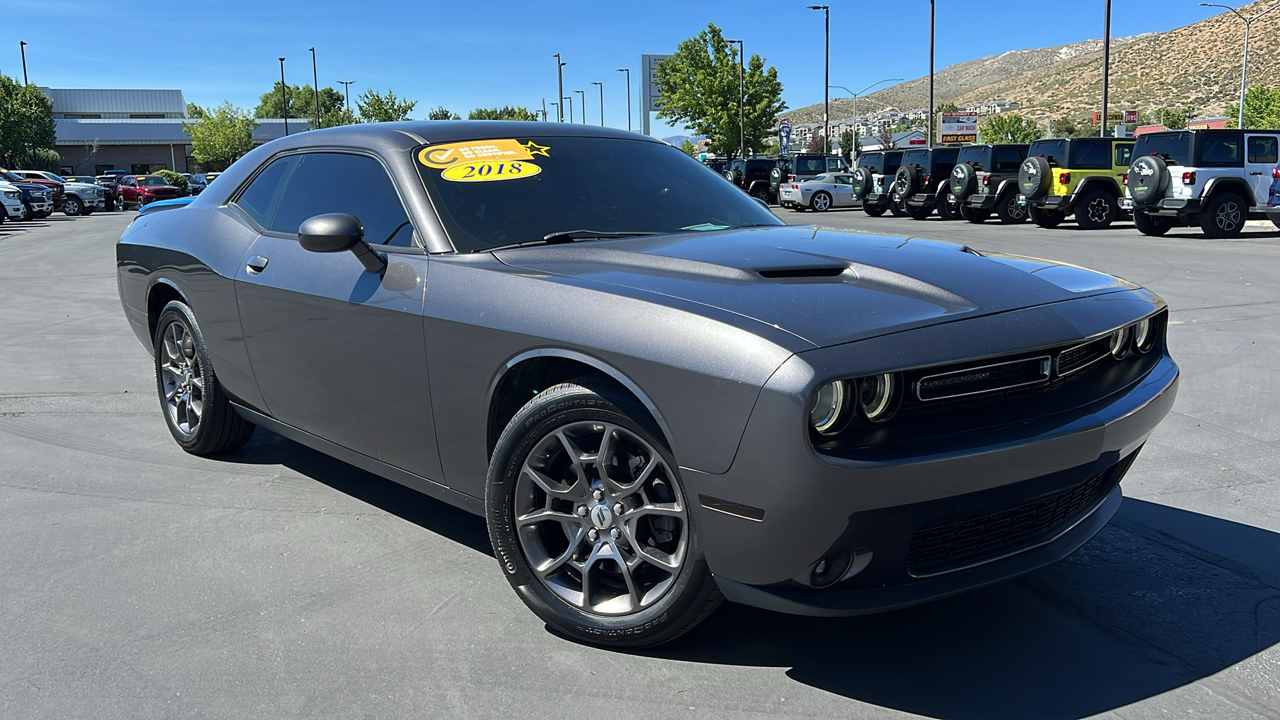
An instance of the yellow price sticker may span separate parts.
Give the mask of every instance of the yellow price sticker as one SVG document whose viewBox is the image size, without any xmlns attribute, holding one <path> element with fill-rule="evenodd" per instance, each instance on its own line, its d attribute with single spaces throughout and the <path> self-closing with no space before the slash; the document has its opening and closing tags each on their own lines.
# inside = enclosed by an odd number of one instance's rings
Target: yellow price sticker
<svg viewBox="0 0 1280 720">
<path fill-rule="evenodd" d="M 542 170 L 539 166 L 527 161 L 485 161 L 465 163 L 451 166 L 442 172 L 442 179 L 454 182 L 491 182 L 531 177 L 539 174 Z"/>
<path fill-rule="evenodd" d="M 429 167 L 443 169 L 478 161 L 510 161 L 531 160 L 536 155 L 548 157 L 549 146 L 541 146 L 532 141 L 522 143 L 514 139 L 496 139 L 463 142 L 430 146 L 421 150 L 418 155 L 419 163 Z"/>
</svg>

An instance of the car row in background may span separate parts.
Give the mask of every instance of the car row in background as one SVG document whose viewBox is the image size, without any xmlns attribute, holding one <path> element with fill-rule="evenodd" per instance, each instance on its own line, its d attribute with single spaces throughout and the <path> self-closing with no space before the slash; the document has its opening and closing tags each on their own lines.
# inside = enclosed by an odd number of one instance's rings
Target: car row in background
<svg viewBox="0 0 1280 720">
<path fill-rule="evenodd" d="M 134 207 L 141 209 L 158 202 L 163 203 L 161 209 L 184 206 L 193 196 L 200 194 L 219 173 L 197 174 L 184 174 L 188 184 L 186 189 L 171 184 L 163 176 L 156 174 L 135 175 L 120 171 L 107 171 L 98 176 L 62 176 L 48 171 L 20 170 L 11 171 L 0 169 L 0 221 L 42 219 L 60 210 L 68 216 L 87 215 L 100 210 L 112 211 Z"/>
</svg>

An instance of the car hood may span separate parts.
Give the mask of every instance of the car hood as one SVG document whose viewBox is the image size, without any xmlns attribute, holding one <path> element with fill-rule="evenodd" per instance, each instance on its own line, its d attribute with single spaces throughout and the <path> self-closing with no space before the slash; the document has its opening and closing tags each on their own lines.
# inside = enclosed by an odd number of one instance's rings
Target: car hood
<svg viewBox="0 0 1280 720">
<path fill-rule="evenodd" d="M 91 189 L 102 189 L 100 185 L 85 183 L 70 182 L 65 184 L 64 189 L 84 190 Z"/>
<path fill-rule="evenodd" d="M 1037 306 L 1137 287 L 1122 280 L 1075 266 L 1015 256 L 983 254 L 956 244 L 910 238 L 884 237 L 795 226 L 780 226 L 498 250 L 494 253 L 503 264 L 552 276 L 624 287 L 688 301 L 734 313 L 786 331 L 815 346 L 824 347 L 931 324 Z"/>
</svg>

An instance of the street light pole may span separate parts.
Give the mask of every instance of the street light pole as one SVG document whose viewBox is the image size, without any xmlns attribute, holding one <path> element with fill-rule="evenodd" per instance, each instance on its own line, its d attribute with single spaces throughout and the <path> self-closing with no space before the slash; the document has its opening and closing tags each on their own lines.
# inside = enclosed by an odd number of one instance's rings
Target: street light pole
<svg viewBox="0 0 1280 720">
<path fill-rule="evenodd" d="M 1108 114 L 1109 68 L 1111 32 L 1111 14 L 1112 0 L 1105 0 L 1104 36 L 1104 51 L 1102 97 L 1102 114 L 1100 120 L 1100 136 L 1107 137 Z"/>
<path fill-rule="evenodd" d="M 599 87 L 600 99 L 600 121 L 601 127 L 604 127 L 604 119 L 603 96 L 603 82 L 592 82 L 591 84 L 595 85 Z"/>
<path fill-rule="evenodd" d="M 1225 5 L 1201 2 L 1199 6 L 1221 8 L 1231 11 L 1245 23 L 1245 28 L 1240 96 L 1238 120 L 1239 129 L 1244 129 L 1244 109 L 1247 84 L 1248 54 L 1251 26 L 1252 22 L 1279 8 L 1280 4 L 1275 5 L 1251 17 L 1246 17 L 1235 9 Z M 24 80 L 25 78 L 25 60 L 24 62 Z"/>
<path fill-rule="evenodd" d="M 285 83 L 284 64 L 285 58 L 280 56 L 281 82 L 282 108 L 282 114 L 284 122 L 284 135 L 289 136 L 288 121 L 287 85 Z"/>
<path fill-rule="evenodd" d="M 830 49 L 829 5 L 810 5 L 807 9 L 816 10 L 823 10 L 825 19 L 825 65 L 824 88 L 824 133 L 823 138 L 824 146 L 822 154 L 826 154 L 830 142 L 829 127 L 829 87 Z"/>
<path fill-rule="evenodd" d="M 569 122 L 571 125 L 574 121 L 574 117 L 572 97 L 570 96 L 562 97 L 562 101 L 567 101 L 569 110 Z"/>
<path fill-rule="evenodd" d="M 582 124 L 586 124 L 586 115 L 585 96 L 585 92 L 582 90 L 577 90 L 573 91 L 580 95 L 580 108 L 584 118 Z"/>
<path fill-rule="evenodd" d="M 344 85 L 345 97 L 345 109 L 350 113 L 349 88 L 349 84 L 353 84 L 357 81 L 336 81 L 340 84 Z"/>
<path fill-rule="evenodd" d="M 314 117 L 315 115 L 315 128 L 320 129 L 320 111 L 318 89 L 318 76 L 316 68 L 316 58 L 315 47 L 308 48 L 312 55 L 313 65 L 313 85 L 315 108 Z"/>
<path fill-rule="evenodd" d="M 935 39 L 935 0 L 930 0 L 930 39 L 929 84 L 929 122 L 928 147 L 933 147 L 935 135 Z"/>
<path fill-rule="evenodd" d="M 560 103 L 554 102 L 548 103 L 548 104 L 556 108 L 559 117 L 562 111 L 560 107 Z"/>
<path fill-rule="evenodd" d="M 563 91 L 563 73 L 562 68 L 567 64 L 561 60 L 561 54 L 557 53 L 553 55 L 557 61 L 558 83 L 558 96 L 562 102 L 564 98 Z M 558 122 L 564 123 L 563 104 L 557 103 L 558 113 Z"/>
<path fill-rule="evenodd" d="M 20 49 L 22 61 L 24 84 L 25 85 L 29 84 L 27 73 L 27 68 L 25 58 L 25 45 L 28 44 L 24 41 L 20 41 Z"/>
<path fill-rule="evenodd" d="M 740 153 L 739 157 L 745 158 L 745 96 L 744 73 L 744 63 L 745 49 L 743 40 L 728 40 L 727 42 L 731 44 L 736 43 L 739 47 L 740 73 L 740 88 L 738 101 L 740 113 Z"/>
<path fill-rule="evenodd" d="M 853 102 L 853 116 L 855 140 L 857 135 L 858 118 L 856 110 L 856 102 L 858 97 L 872 88 L 887 82 L 900 82 L 904 79 L 898 78 L 891 78 L 875 82 L 855 94 L 846 87 L 835 85 L 829 87 L 843 90 L 851 95 Z"/>
<path fill-rule="evenodd" d="M 630 90 L 630 79 L 629 68 L 623 68 L 616 71 L 627 73 L 626 74 L 627 100 L 627 107 L 628 123 L 627 125 L 628 131 L 632 131 L 632 121 L 631 116 L 632 114 Z"/>
</svg>

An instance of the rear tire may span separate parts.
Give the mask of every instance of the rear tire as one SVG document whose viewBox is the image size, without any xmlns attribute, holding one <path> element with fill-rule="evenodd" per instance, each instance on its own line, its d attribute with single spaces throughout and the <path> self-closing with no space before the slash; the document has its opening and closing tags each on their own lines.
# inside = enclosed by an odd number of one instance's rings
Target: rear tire
<svg viewBox="0 0 1280 720">
<path fill-rule="evenodd" d="M 1106 229 L 1116 220 L 1119 213 L 1118 202 L 1110 194 L 1100 190 L 1092 190 L 1084 195 L 1077 203 L 1075 213 L 1077 225 L 1082 229 L 1089 230 Z"/>
<path fill-rule="evenodd" d="M 1049 229 L 1055 228 L 1065 220 L 1065 216 L 1062 212 L 1055 210 L 1044 210 L 1034 207 L 1028 206 L 1027 210 L 1031 220 L 1039 227 Z"/>
<path fill-rule="evenodd" d="M 243 418 L 232 407 L 215 374 L 199 327 L 191 310 L 184 302 L 171 301 L 163 309 L 157 321 L 153 344 L 157 391 L 166 424 L 177 443 L 187 452 L 197 455 L 210 455 L 235 449 L 249 440 L 256 426 Z"/>
<path fill-rule="evenodd" d="M 820 191 L 814 194 L 810 202 L 810 208 L 817 212 L 825 212 L 830 209 L 832 201 L 831 197 L 828 193 Z"/>
<path fill-rule="evenodd" d="M 1134 222 L 1136 227 L 1143 235 L 1157 237 L 1164 236 L 1174 225 L 1174 221 L 1172 218 L 1157 216 L 1153 216 L 1135 209 L 1134 216 Z"/>
<path fill-rule="evenodd" d="M 996 204 L 996 212 L 1002 224 L 1018 224 L 1025 223 L 1029 218 L 1026 206 L 1020 203 L 1016 192 L 1009 190 L 998 196 Z"/>
<path fill-rule="evenodd" d="M 1240 196 L 1232 192 L 1220 192 L 1212 197 L 1200 214 L 1200 225 L 1205 235 L 1212 238 L 1227 238 L 1239 235 L 1247 218 L 1248 209 Z"/>
<path fill-rule="evenodd" d="M 673 640 L 704 620 L 723 600 L 706 564 L 692 519 L 690 496 L 667 446 L 647 412 L 609 379 L 590 376 L 542 391 L 520 409 L 498 438 L 488 471 L 485 504 L 490 538 L 502 571 L 521 600 L 545 622 L 576 641 L 615 648 L 649 647 Z M 667 510 L 647 514 L 659 505 Z"/>
</svg>

